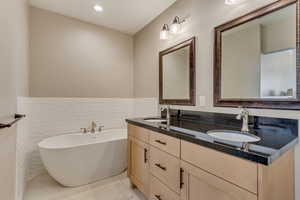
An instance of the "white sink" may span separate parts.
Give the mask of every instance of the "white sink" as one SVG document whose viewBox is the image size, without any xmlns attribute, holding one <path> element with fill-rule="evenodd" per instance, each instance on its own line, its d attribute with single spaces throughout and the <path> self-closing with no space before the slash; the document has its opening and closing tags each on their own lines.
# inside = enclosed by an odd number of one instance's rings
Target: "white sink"
<svg viewBox="0 0 300 200">
<path fill-rule="evenodd" d="M 257 142 L 261 140 L 260 138 L 254 135 L 247 133 L 245 133 L 237 131 L 222 130 L 218 130 L 216 131 L 211 131 L 207 132 L 208 135 L 216 139 L 217 139 L 234 142 L 248 143 L 253 142 Z"/>
<path fill-rule="evenodd" d="M 164 119 L 151 118 L 147 119 L 144 119 L 144 121 L 149 122 L 155 123 L 159 123 L 168 122 L 166 121 L 168 120 Z"/>
</svg>

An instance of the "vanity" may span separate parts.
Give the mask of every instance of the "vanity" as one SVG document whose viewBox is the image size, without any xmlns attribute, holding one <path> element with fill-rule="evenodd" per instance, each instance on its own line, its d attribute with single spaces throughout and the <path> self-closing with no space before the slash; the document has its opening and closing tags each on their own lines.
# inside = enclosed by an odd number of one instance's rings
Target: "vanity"
<svg viewBox="0 0 300 200">
<path fill-rule="evenodd" d="M 128 127 L 128 175 L 133 187 L 137 187 L 148 199 L 155 200 L 295 200 L 294 148 L 298 141 L 298 120 L 293 119 L 251 116 L 245 108 L 239 115 L 170 109 L 162 113 L 163 119 L 147 119 L 143 118 L 127 119 Z M 300 0 L 278 0 L 264 7 L 221 25 L 215 28 L 214 69 L 214 98 L 213 107 L 219 107 L 300 110 L 300 39 L 299 35 L 300 7 Z M 195 63 L 197 39 L 194 37 L 159 53 L 159 101 L 161 105 L 175 105 L 194 106 L 198 100 L 202 103 L 202 97 L 196 98 L 196 70 Z"/>
<path fill-rule="evenodd" d="M 211 130 L 240 130 L 241 122 L 235 119 L 235 115 L 189 111 L 172 110 L 171 118 L 169 126 L 162 122 L 140 118 L 127 120 L 128 124 L 128 175 L 133 187 L 137 187 L 149 200 L 192 200 L 207 199 L 230 200 L 294 200 L 294 152 L 293 148 L 298 142 L 298 120 L 258 117 L 250 117 L 250 131 L 261 139 L 260 141 L 249 145 L 249 150 L 242 149 L 242 144 L 234 145 L 225 141 L 214 139 L 206 134 Z"/>
</svg>

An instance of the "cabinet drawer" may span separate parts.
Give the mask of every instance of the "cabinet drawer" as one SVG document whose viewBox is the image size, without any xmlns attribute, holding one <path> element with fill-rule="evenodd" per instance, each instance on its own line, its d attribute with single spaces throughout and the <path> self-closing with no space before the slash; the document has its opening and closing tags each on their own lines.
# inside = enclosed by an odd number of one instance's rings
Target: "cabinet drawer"
<svg viewBox="0 0 300 200">
<path fill-rule="evenodd" d="M 129 124 L 128 125 L 128 136 L 133 137 L 144 142 L 148 143 L 149 141 L 149 130 L 136 126 Z"/>
<path fill-rule="evenodd" d="M 180 191 L 180 160 L 175 157 L 156 148 L 151 146 L 150 149 L 150 172 L 172 190 L 179 194 Z"/>
<path fill-rule="evenodd" d="M 150 138 L 150 144 L 158 148 L 175 156 L 178 157 L 180 156 L 180 140 L 176 138 L 172 137 L 162 134 L 151 131 Z"/>
<path fill-rule="evenodd" d="M 181 154 L 182 160 L 186 161 L 210 173 L 222 178 L 243 188 L 253 193 L 257 194 L 258 181 L 257 176 L 258 170 L 258 166 L 256 163 L 245 160 L 223 153 L 191 143 L 185 141 L 181 141 Z"/>
<path fill-rule="evenodd" d="M 150 200 L 179 200 L 179 195 L 178 195 L 172 191 L 162 183 L 156 178 L 153 176 L 151 176 L 150 189 Z"/>
</svg>

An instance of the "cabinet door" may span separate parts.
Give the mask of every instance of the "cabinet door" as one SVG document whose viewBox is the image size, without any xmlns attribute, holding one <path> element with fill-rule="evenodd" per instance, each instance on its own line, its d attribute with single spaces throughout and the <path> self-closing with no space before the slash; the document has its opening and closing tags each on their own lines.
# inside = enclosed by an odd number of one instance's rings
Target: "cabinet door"
<svg viewBox="0 0 300 200">
<path fill-rule="evenodd" d="M 181 195 L 181 200 L 240 200 L 257 200 L 257 196 L 254 194 L 242 189 L 241 188 L 215 176 L 204 171 L 185 162 L 181 162 L 181 179 L 182 183 L 181 192 L 180 197 Z"/>
<path fill-rule="evenodd" d="M 148 197 L 149 185 L 149 147 L 146 143 L 131 138 L 130 140 L 129 138 L 130 146 L 130 160 L 129 158 L 130 166 L 130 178 L 134 185 L 136 185 L 140 191 L 144 193 Z"/>
</svg>

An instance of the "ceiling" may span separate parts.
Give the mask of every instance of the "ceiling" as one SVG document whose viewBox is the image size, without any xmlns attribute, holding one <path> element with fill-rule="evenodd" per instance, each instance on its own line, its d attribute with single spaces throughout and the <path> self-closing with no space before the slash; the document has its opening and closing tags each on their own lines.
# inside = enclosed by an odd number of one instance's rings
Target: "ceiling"
<svg viewBox="0 0 300 200">
<path fill-rule="evenodd" d="M 88 22 L 95 24 L 104 26 L 126 33 L 130 34 L 134 34 L 140 30 L 175 2 L 177 0 L 30 0 L 30 4 L 35 7 L 41 8 L 67 16 L 79 19 Z M 93 7 L 96 3 L 103 7 L 103 12 L 98 13 L 94 11 Z"/>
</svg>

